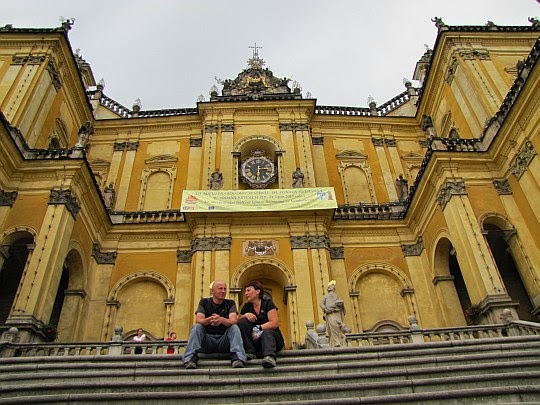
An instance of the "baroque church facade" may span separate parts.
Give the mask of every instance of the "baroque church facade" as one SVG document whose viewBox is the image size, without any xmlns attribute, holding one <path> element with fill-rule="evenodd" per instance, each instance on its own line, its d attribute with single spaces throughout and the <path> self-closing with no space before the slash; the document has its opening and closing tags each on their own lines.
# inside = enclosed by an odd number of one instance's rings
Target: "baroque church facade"
<svg viewBox="0 0 540 405">
<path fill-rule="evenodd" d="M 422 328 L 460 327 L 472 323 L 499 323 L 502 310 L 509 307 L 515 319 L 538 321 L 540 314 L 540 173 L 539 66 L 539 22 L 531 18 L 528 26 L 449 26 L 436 17 L 437 38 L 433 50 L 428 49 L 414 68 L 415 86 L 407 81 L 404 92 L 380 106 L 373 100 L 368 107 L 323 106 L 268 69 L 256 50 L 237 78 L 224 80 L 211 90 L 210 98 L 185 109 L 144 110 L 137 103 L 128 109 L 106 95 L 104 85 L 96 82 L 89 64 L 72 48 L 68 38 L 71 20 L 53 29 L 20 29 L 7 24 L 0 31 L 0 332 L 17 326 L 22 342 L 44 341 L 43 325 L 57 325 L 59 342 L 108 341 L 118 325 L 127 339 L 141 326 L 151 339 L 162 339 L 173 331 L 186 340 L 199 298 L 208 295 L 211 281 L 219 278 L 228 282 L 230 297 L 243 304 L 242 286 L 253 278 L 261 281 L 279 308 L 280 324 L 288 348 L 303 347 L 307 321 L 324 322 L 319 304 L 331 279 L 346 305 L 346 324 L 355 333 L 407 329 L 412 315 Z M 217 203 L 247 195 L 259 200 L 265 193 L 284 196 L 283 206 L 249 207 L 249 203 L 228 204 L 229 209 L 215 209 Z M 293 198 L 313 192 L 332 196 L 334 206 L 305 205 Z M 190 203 L 212 197 L 214 203 L 198 210 Z"/>
</svg>

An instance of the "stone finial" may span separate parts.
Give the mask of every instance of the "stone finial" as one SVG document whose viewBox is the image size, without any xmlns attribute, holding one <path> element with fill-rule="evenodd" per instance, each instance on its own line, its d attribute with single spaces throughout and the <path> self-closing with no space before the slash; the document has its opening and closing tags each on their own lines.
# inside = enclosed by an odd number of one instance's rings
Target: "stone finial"
<svg viewBox="0 0 540 405">
<path fill-rule="evenodd" d="M 409 328 L 411 331 L 414 330 L 420 330 L 420 328 L 417 319 L 415 315 L 411 315 L 408 317 L 409 325 L 410 325 Z"/>
<path fill-rule="evenodd" d="M 137 98 L 134 102 L 132 108 L 133 111 L 138 113 L 141 109 L 142 107 L 142 103 L 140 98 Z"/>
<path fill-rule="evenodd" d="M 508 324 L 512 322 L 513 320 L 513 318 L 512 313 L 510 309 L 507 308 L 503 310 L 500 316 L 500 318 L 503 322 L 504 324 Z"/>
<path fill-rule="evenodd" d="M 121 342 L 122 340 L 122 339 L 121 335 L 123 331 L 123 327 L 121 326 L 115 326 L 114 331 L 114 335 L 112 339 L 113 342 Z"/>
</svg>

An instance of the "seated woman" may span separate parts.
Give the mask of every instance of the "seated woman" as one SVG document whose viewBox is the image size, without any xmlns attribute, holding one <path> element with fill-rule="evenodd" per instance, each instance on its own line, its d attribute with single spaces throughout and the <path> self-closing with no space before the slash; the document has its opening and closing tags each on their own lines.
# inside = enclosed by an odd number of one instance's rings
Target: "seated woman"
<svg viewBox="0 0 540 405">
<path fill-rule="evenodd" d="M 276 363 L 276 353 L 284 348 L 284 340 L 278 325 L 278 317 L 277 308 L 271 299 L 267 298 L 263 298 L 264 290 L 262 284 L 258 281 L 249 281 L 245 287 L 245 296 L 248 302 L 243 305 L 239 319 L 238 324 L 243 338 L 244 348 L 248 358 L 255 358 L 258 353 L 262 353 L 263 358 L 262 367 L 269 368 L 275 367 Z"/>
</svg>

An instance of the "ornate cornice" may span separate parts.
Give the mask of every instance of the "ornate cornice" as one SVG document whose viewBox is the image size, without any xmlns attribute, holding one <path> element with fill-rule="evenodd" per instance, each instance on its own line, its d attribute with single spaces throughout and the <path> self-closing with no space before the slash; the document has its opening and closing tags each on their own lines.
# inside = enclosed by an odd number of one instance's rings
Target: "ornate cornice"
<svg viewBox="0 0 540 405">
<path fill-rule="evenodd" d="M 340 259 L 344 259 L 344 247 L 330 247 L 329 252 L 330 250 L 330 258 L 334 260 Z"/>
<path fill-rule="evenodd" d="M 20 55 L 16 54 L 12 56 L 11 66 L 12 65 L 22 65 L 26 64 L 35 65 L 39 65 L 43 63 L 46 59 L 47 58 L 46 54 Z"/>
<path fill-rule="evenodd" d="M 192 251 L 190 250 L 177 250 L 177 263 L 191 263 L 192 257 Z"/>
<path fill-rule="evenodd" d="M 16 200 L 18 193 L 17 191 L 7 192 L 3 190 L 0 190 L 0 206 L 8 206 L 12 207 L 14 204 Z"/>
<path fill-rule="evenodd" d="M 76 218 L 76 216 L 80 210 L 80 207 L 76 200 L 76 198 L 71 195 L 71 190 L 51 190 L 48 205 L 65 205 L 69 212 L 72 214 L 73 218 Z"/>
<path fill-rule="evenodd" d="M 387 147 L 396 147 L 397 145 L 395 138 L 384 138 L 384 142 Z"/>
<path fill-rule="evenodd" d="M 190 138 L 190 147 L 202 147 L 202 138 Z"/>
<path fill-rule="evenodd" d="M 325 235 L 305 235 L 301 236 L 290 236 L 291 249 L 303 249 L 310 248 L 317 249 L 321 248 L 330 249 L 330 239 Z"/>
<path fill-rule="evenodd" d="M 204 127 L 205 132 L 215 133 L 219 132 L 218 131 L 219 126 L 216 124 L 206 124 Z"/>
<path fill-rule="evenodd" d="M 424 248 L 423 240 L 422 237 L 419 237 L 416 243 L 412 244 L 403 244 L 402 243 L 401 248 L 405 257 L 410 256 L 420 256 Z"/>
<path fill-rule="evenodd" d="M 531 162 L 534 157 L 537 153 L 532 142 L 526 141 L 525 145 L 521 149 L 511 163 L 510 168 L 511 173 L 515 175 L 518 180 L 527 169 Z"/>
<path fill-rule="evenodd" d="M 94 243 L 92 249 L 92 255 L 98 264 L 115 264 L 115 261 L 117 256 L 117 252 L 101 252 L 99 243 Z"/>
<path fill-rule="evenodd" d="M 126 150 L 129 151 L 134 151 L 138 150 L 139 145 L 139 141 L 135 141 L 133 142 L 127 142 L 126 145 Z"/>
<path fill-rule="evenodd" d="M 200 251 L 223 250 L 230 250 L 231 247 L 232 237 L 204 237 L 202 238 L 196 238 L 192 240 L 191 244 L 191 248 L 192 252 Z"/>
<path fill-rule="evenodd" d="M 453 195 L 466 195 L 467 193 L 464 181 L 447 181 L 444 187 L 440 191 L 438 199 L 437 197 L 437 202 L 441 207 L 443 211 L 446 205 Z"/>
<path fill-rule="evenodd" d="M 124 151 L 126 147 L 127 142 L 115 142 L 113 145 L 113 151 Z"/>
<path fill-rule="evenodd" d="M 214 249 L 217 250 L 230 250 L 232 241 L 232 237 L 214 237 Z"/>
<path fill-rule="evenodd" d="M 512 193 L 511 187 L 509 182 L 508 179 L 494 179 L 492 183 L 499 195 L 511 195 Z"/>
<path fill-rule="evenodd" d="M 309 131 L 309 124 L 305 122 L 280 122 L 279 125 L 279 130 L 282 131 Z"/>
<path fill-rule="evenodd" d="M 371 139 L 374 146 L 384 146 L 384 139 L 380 137 L 372 137 Z"/>
</svg>

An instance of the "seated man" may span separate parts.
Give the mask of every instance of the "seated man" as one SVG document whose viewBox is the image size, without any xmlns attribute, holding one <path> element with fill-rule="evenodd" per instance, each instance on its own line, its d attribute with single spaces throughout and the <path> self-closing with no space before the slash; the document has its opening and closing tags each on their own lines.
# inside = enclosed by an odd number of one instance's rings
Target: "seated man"
<svg viewBox="0 0 540 405">
<path fill-rule="evenodd" d="M 227 293 L 227 286 L 225 282 L 220 280 L 215 280 L 211 286 L 211 297 L 201 299 L 196 312 L 196 323 L 191 329 L 187 345 L 183 357 L 183 361 L 186 369 L 192 369 L 197 367 L 198 358 L 197 353 L 230 353 L 231 357 L 232 367 L 237 368 L 241 368 L 245 366 L 246 356 L 240 331 L 237 325 L 237 308 L 234 301 L 225 298 Z"/>
</svg>

